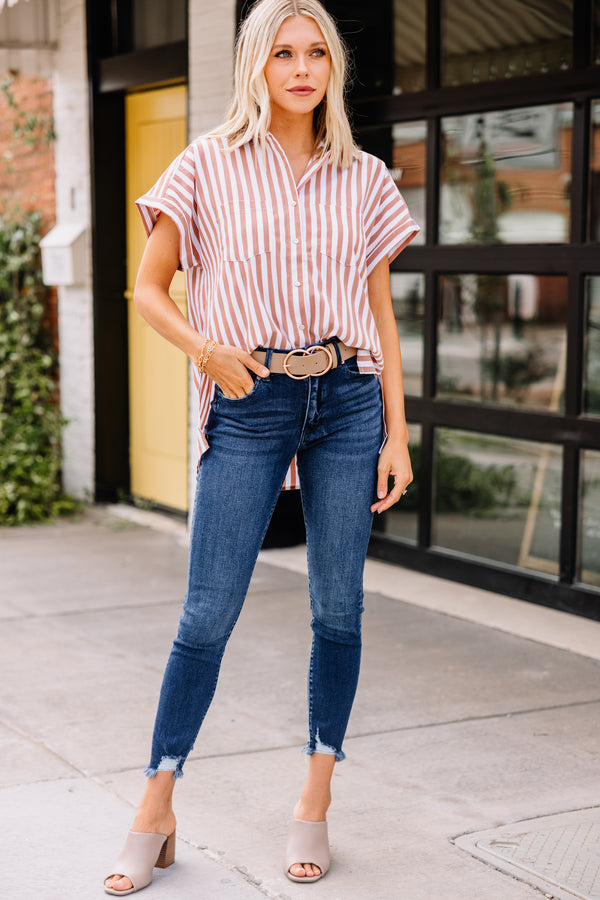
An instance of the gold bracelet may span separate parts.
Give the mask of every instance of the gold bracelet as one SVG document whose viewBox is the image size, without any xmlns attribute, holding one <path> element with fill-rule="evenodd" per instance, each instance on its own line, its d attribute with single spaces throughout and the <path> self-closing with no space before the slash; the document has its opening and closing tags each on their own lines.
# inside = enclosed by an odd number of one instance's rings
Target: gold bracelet
<svg viewBox="0 0 600 900">
<path fill-rule="evenodd" d="M 205 339 L 200 351 L 199 355 L 195 362 L 195 364 L 200 374 L 204 374 L 205 368 L 211 357 L 216 346 L 217 342 L 213 340 Z"/>
</svg>

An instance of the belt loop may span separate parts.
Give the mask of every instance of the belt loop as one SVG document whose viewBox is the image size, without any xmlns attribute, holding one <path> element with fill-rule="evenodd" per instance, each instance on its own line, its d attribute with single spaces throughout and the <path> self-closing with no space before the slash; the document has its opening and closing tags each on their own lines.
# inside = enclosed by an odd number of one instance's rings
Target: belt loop
<svg viewBox="0 0 600 900">
<path fill-rule="evenodd" d="M 335 339 L 337 340 L 332 341 L 335 351 L 337 358 L 337 365 L 340 366 L 344 363 L 343 362 L 339 347 L 339 340 Z"/>
<path fill-rule="evenodd" d="M 266 352 L 264 364 L 265 367 L 270 370 L 272 357 L 274 352 L 273 348 L 266 348 Z"/>
</svg>

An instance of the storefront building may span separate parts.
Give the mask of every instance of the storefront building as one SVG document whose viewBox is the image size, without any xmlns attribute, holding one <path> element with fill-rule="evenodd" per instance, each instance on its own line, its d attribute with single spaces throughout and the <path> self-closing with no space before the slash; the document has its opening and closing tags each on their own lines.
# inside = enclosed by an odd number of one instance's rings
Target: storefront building
<svg viewBox="0 0 600 900">
<path fill-rule="evenodd" d="M 355 119 L 365 146 L 385 157 L 406 200 L 423 227 L 419 245 L 408 248 L 393 265 L 392 290 L 403 351 L 409 416 L 417 479 L 409 500 L 377 522 L 372 551 L 380 557 L 555 606 L 599 616 L 600 558 L 600 227 L 599 211 L 600 125 L 600 4 L 554 0 L 545 3 L 484 0 L 385 4 L 389 25 L 381 30 L 371 81 L 358 85 Z M 387 52 L 393 63 L 384 71 L 376 60 L 385 59 L 384 37 L 394 45 Z"/>
<path fill-rule="evenodd" d="M 359 144 L 386 161 L 422 232 L 392 265 L 392 294 L 402 348 L 415 480 L 403 502 L 376 520 L 370 552 L 386 560 L 600 619 L 600 0 L 374 0 L 370 3 L 327 1 L 355 55 L 355 77 L 349 100 Z M 132 285 L 145 238 L 132 203 L 186 143 L 222 120 L 230 92 L 234 33 L 246 3 L 174 0 L 45 0 L 58 8 L 57 105 L 62 95 L 57 144 L 57 220 L 87 217 L 90 233 L 90 285 L 59 292 L 59 304 L 79 327 L 61 335 L 62 395 L 77 411 L 66 431 L 66 476 L 101 500 L 131 494 L 164 509 L 187 511 L 195 470 L 194 404 L 186 362 L 156 337 L 131 311 Z M 81 199 L 69 185 L 83 166 L 89 179 L 90 209 L 72 207 Z M 294 533 L 298 511 L 286 507 L 278 526 Z M 183 311 L 186 303 L 182 284 L 175 282 L 171 292 Z M 92 347 L 82 367 L 81 323 Z M 74 116 L 82 133 L 77 143 Z"/>
</svg>

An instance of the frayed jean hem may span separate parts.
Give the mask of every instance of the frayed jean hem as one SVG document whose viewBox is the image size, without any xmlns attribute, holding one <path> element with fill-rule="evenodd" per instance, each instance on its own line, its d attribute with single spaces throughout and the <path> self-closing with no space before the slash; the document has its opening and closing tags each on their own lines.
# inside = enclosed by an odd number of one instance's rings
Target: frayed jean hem
<svg viewBox="0 0 600 900">
<path fill-rule="evenodd" d="M 302 753 L 308 756 L 310 756 L 316 753 L 335 756 L 336 762 L 342 762 L 346 757 L 344 752 L 324 743 L 318 738 L 315 739 L 311 739 L 302 749 Z"/>
<path fill-rule="evenodd" d="M 143 774 L 150 778 L 154 778 L 159 771 L 169 771 L 173 772 L 173 778 L 183 778 L 183 773 L 182 768 L 186 757 L 173 757 L 163 756 L 160 761 L 158 767 L 153 767 L 150 765 L 145 768 Z"/>
</svg>

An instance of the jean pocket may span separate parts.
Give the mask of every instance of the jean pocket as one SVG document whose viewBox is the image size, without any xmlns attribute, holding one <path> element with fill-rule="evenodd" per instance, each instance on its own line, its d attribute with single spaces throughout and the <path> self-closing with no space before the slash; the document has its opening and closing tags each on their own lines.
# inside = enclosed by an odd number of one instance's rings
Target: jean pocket
<svg viewBox="0 0 600 900">
<path fill-rule="evenodd" d="M 258 387 L 264 380 L 259 377 L 254 373 L 250 371 L 250 375 L 254 382 L 250 391 L 241 397 L 234 398 L 226 396 L 218 384 L 215 385 L 215 392 L 220 402 L 221 400 L 235 404 L 242 403 L 255 395 Z"/>
<path fill-rule="evenodd" d="M 346 375 L 353 377 L 364 377 L 365 373 L 361 373 L 358 366 L 358 359 L 356 355 L 345 362 L 342 368 Z M 367 377 L 370 375 L 367 373 Z"/>
</svg>

